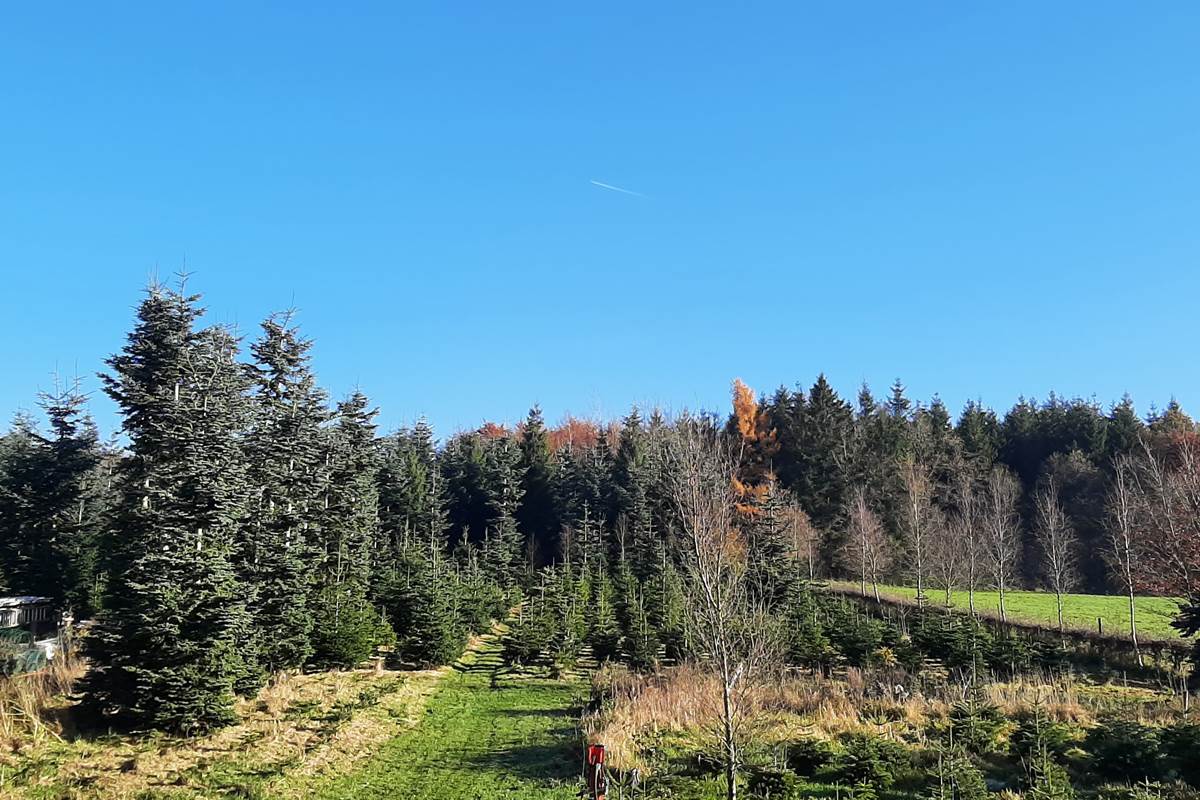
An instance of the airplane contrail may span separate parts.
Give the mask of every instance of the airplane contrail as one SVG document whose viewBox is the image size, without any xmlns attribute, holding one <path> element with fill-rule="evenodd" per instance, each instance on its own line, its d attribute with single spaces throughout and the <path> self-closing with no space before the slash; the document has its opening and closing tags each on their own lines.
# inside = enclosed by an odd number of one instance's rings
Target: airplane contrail
<svg viewBox="0 0 1200 800">
<path fill-rule="evenodd" d="M 610 190 L 639 197 L 645 197 L 645 195 L 641 193 L 598 181 L 594 180 L 588 181 L 593 185 Z"/>
</svg>

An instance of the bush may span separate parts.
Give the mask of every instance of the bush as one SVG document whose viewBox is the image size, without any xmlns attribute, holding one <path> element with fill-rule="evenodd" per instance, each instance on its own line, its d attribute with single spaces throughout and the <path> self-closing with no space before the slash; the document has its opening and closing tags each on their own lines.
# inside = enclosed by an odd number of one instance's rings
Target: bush
<svg viewBox="0 0 1200 800">
<path fill-rule="evenodd" d="M 814 738 L 806 738 L 789 743 L 787 749 L 787 766 L 800 776 L 812 777 L 821 769 L 833 763 L 836 756 L 836 750 L 830 741 Z"/>
<path fill-rule="evenodd" d="M 948 748 L 938 754 L 937 761 L 927 773 L 927 797 L 931 800 L 986 800 L 988 792 L 983 775 L 963 750 L 956 748 Z"/>
<path fill-rule="evenodd" d="M 1090 754 L 1096 775 L 1102 779 L 1132 782 L 1144 780 L 1153 780 L 1162 776 L 1163 761 L 1158 732 L 1154 729 L 1129 720 L 1113 719 L 1088 731 L 1084 741 L 1084 748 Z"/>
<path fill-rule="evenodd" d="M 848 733 L 838 738 L 842 748 L 833 765 L 833 774 L 837 780 L 853 784 L 864 782 L 878 788 L 888 788 L 895 782 L 897 775 L 910 765 L 908 750 L 901 744 L 863 733 Z"/>
<path fill-rule="evenodd" d="M 1176 776 L 1194 787 L 1200 787 L 1200 725 L 1191 723 L 1182 722 L 1162 730 L 1161 737 L 1162 751 L 1168 762 L 1171 772 Z"/>
<path fill-rule="evenodd" d="M 954 741 L 962 746 L 969 752 L 981 755 L 993 752 L 997 749 L 1000 733 L 1005 723 L 1005 719 L 997 707 L 989 702 L 984 695 L 981 687 L 975 686 L 970 689 L 966 698 L 954 704 L 949 715 Z"/>
<path fill-rule="evenodd" d="M 1012 754 L 1018 758 L 1027 760 L 1043 748 L 1051 755 L 1060 759 L 1077 744 L 1082 735 L 1079 729 L 1067 723 L 1054 722 L 1036 714 L 1024 716 L 1019 720 L 1017 729 L 1011 734 L 1010 743 Z"/>
<path fill-rule="evenodd" d="M 317 605 L 317 622 L 312 632 L 313 651 L 309 662 L 321 668 L 351 668 L 370 657 L 377 647 L 395 644 L 395 634 L 391 627 L 371 605 L 366 602 L 338 604 L 334 589 L 329 589 L 320 596 Z"/>
<path fill-rule="evenodd" d="M 747 784 L 747 790 L 751 797 L 767 800 L 790 800 L 801 797 L 801 789 L 796 775 L 790 771 L 760 768 L 750 772 Z"/>
</svg>

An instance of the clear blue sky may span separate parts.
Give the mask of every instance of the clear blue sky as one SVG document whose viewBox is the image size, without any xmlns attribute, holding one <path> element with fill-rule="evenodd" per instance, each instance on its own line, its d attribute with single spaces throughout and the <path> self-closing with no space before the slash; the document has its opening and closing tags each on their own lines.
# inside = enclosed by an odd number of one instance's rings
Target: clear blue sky
<svg viewBox="0 0 1200 800">
<path fill-rule="evenodd" d="M 1200 404 L 1196 359 L 1200 240 L 1200 6 L 1193 3 L 600 3 L 358 4 L 134 3 L 7 6 L 0 28 L 0 415 L 28 406 L 54 370 L 81 373 L 92 391 L 103 358 L 120 347 L 147 276 L 188 266 L 214 320 L 235 322 L 249 335 L 270 310 L 297 305 L 322 381 L 337 398 L 359 384 L 382 408 L 385 428 L 427 415 L 442 434 L 489 419 L 516 420 L 536 401 L 548 414 L 622 414 L 632 402 L 726 409 L 730 379 L 740 376 L 760 391 L 813 378 L 821 370 L 849 397 L 865 378 L 881 393 L 899 375 L 917 399 L 939 392 L 955 411 L 972 396 L 1003 410 L 1019 395 L 1094 395 L 1105 404 L 1130 391 L 1142 412 L 1175 396 L 1188 408 Z M 95 412 L 106 431 L 116 424 L 108 399 L 97 397 Z"/>
</svg>

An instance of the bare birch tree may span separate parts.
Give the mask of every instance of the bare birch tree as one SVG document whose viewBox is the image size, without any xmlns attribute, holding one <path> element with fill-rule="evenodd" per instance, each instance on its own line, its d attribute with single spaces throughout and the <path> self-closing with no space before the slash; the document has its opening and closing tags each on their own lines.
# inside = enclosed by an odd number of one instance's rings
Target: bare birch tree
<svg viewBox="0 0 1200 800">
<path fill-rule="evenodd" d="M 956 510 L 950 514 L 935 514 L 931 525 L 929 545 L 929 556 L 931 567 L 931 583 L 941 588 L 945 594 L 945 605 L 949 608 L 952 604 L 952 593 L 962 582 L 966 570 L 968 543 L 964 533 L 965 526 L 961 513 Z"/>
<path fill-rule="evenodd" d="M 975 595 L 982 581 L 986 563 L 986 551 L 983 534 L 982 513 L 982 498 L 972 471 L 965 469 L 960 472 L 955 483 L 954 492 L 955 511 L 950 520 L 950 529 L 959 534 L 962 558 L 962 576 L 968 595 L 968 604 L 971 615 L 976 616 Z"/>
<path fill-rule="evenodd" d="M 989 475 L 983 501 L 981 521 L 985 556 L 993 583 L 999 594 L 999 610 L 1002 623 L 1007 621 L 1006 594 L 1015 581 L 1020 558 L 1020 523 L 1017 507 L 1020 491 L 1019 483 L 1009 470 L 997 465 Z"/>
<path fill-rule="evenodd" d="M 1128 600 L 1131 644 L 1140 665 L 1142 661 L 1137 632 L 1136 591 L 1139 566 L 1140 546 L 1136 515 L 1138 502 L 1136 480 L 1136 468 L 1131 457 L 1125 455 L 1118 456 L 1114 464 L 1114 477 L 1108 500 L 1109 519 L 1106 556 L 1121 588 Z"/>
<path fill-rule="evenodd" d="M 904 489 L 904 531 L 907 562 L 916 585 L 918 607 L 922 607 L 926 600 L 926 585 L 928 581 L 929 561 L 932 532 L 932 519 L 935 511 L 932 501 L 933 487 L 928 467 L 913 457 L 909 457 L 900 462 L 900 474 Z"/>
<path fill-rule="evenodd" d="M 848 536 L 842 552 L 843 563 L 859 573 L 861 580 L 861 591 L 865 597 L 867 582 L 871 583 L 876 601 L 880 601 L 879 582 L 891 563 L 892 549 L 881 521 L 871 508 L 864 488 L 860 486 L 853 490 L 847 510 L 848 524 Z"/>
<path fill-rule="evenodd" d="M 794 557 L 798 562 L 805 563 L 807 570 L 807 580 L 810 584 L 816 580 L 816 561 L 820 538 L 820 531 L 813 526 L 809 517 L 799 505 L 793 502 L 786 505 L 781 514 L 783 527 Z"/>
<path fill-rule="evenodd" d="M 1190 437 L 1181 437 L 1171 443 L 1169 450 L 1170 459 L 1154 450 L 1147 439 L 1142 439 L 1138 465 L 1135 497 L 1143 528 L 1142 559 L 1145 570 L 1144 583 L 1155 591 L 1187 597 L 1195 596 L 1200 588 L 1200 457 L 1195 440 Z"/>
<path fill-rule="evenodd" d="M 720 684 L 719 731 L 728 800 L 737 799 L 737 776 L 744 739 L 752 718 L 750 693 L 754 679 L 773 662 L 777 652 L 771 626 L 751 599 L 746 573 L 746 546 L 734 524 L 736 496 L 734 486 L 736 463 L 720 435 L 702 422 L 686 417 L 677 423 L 668 449 L 670 494 L 680 522 L 679 555 L 686 569 L 689 621 L 693 632 L 697 659 L 712 669 Z"/>
<path fill-rule="evenodd" d="M 1055 593 L 1059 632 L 1065 631 L 1064 610 L 1064 596 L 1075 589 L 1079 584 L 1078 553 L 1079 543 L 1077 535 L 1061 504 L 1056 483 L 1051 478 L 1038 491 L 1036 497 L 1036 508 L 1035 537 L 1040 549 L 1042 577 L 1048 588 Z"/>
</svg>

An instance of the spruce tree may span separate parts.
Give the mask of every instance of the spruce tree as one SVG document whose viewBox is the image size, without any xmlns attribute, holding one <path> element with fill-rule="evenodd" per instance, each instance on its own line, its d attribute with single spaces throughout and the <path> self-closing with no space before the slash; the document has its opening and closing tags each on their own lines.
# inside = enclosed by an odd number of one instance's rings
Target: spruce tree
<svg viewBox="0 0 1200 800">
<path fill-rule="evenodd" d="M 421 544 L 413 544 L 404 552 L 383 593 L 383 601 L 389 620 L 397 634 L 397 653 L 402 661 L 422 667 L 429 667 L 449 663 L 459 655 L 465 642 L 466 631 L 458 608 L 458 588 L 446 562 L 435 554 L 432 558 Z"/>
<path fill-rule="evenodd" d="M 320 665 L 351 666 L 369 656 L 373 647 L 391 638 L 389 626 L 373 608 L 370 597 L 380 589 L 375 580 L 384 574 L 375 568 L 387 552 L 379 531 L 378 486 L 378 450 L 375 438 L 375 411 L 364 394 L 356 392 L 336 406 L 334 426 L 326 438 L 327 483 L 323 513 L 317 534 L 318 586 L 314 608 L 313 661 Z"/>
<path fill-rule="evenodd" d="M 459 617 L 465 629 L 474 632 L 483 632 L 487 630 L 492 620 L 502 618 L 508 609 L 504 590 L 481 566 L 480 548 L 465 541 L 455 551 L 458 573 Z"/>
<path fill-rule="evenodd" d="M 7 590 L 20 594 L 40 594 L 61 584 L 61 566 L 53 550 L 45 524 L 39 524 L 39 489 L 44 482 L 48 460 L 43 440 L 32 417 L 27 414 L 17 414 L 3 442 L 3 469 L 0 473 L 0 570 L 6 577 Z"/>
<path fill-rule="evenodd" d="M 64 386 L 57 383 L 54 391 L 40 394 L 39 403 L 48 422 L 49 432 L 43 434 L 29 416 L 18 416 L 0 454 L 0 574 L 8 574 L 9 592 L 50 597 L 82 617 L 93 613 L 97 603 L 100 516 L 104 498 L 98 490 L 98 474 L 103 455 L 95 428 L 85 411 L 85 397 L 75 383 Z"/>
<path fill-rule="evenodd" d="M 112 373 L 101 376 L 107 392 L 120 407 L 130 452 L 122 464 L 111 548 L 119 568 L 110 578 L 104 609 L 85 645 L 92 666 L 83 683 L 86 705 L 112 722 L 184 732 L 202 731 L 231 722 L 234 687 L 253 671 L 240 648 L 247 628 L 244 593 L 230 562 L 232 546 L 244 521 L 247 489 L 240 450 L 245 404 L 245 374 L 235 361 L 236 341 L 223 329 L 194 330 L 199 297 L 153 285 L 137 312 L 137 323 L 122 351 L 107 361 Z"/>
<path fill-rule="evenodd" d="M 755 508 L 749 525 L 748 538 L 749 550 L 748 555 L 749 585 L 759 601 L 768 609 L 780 609 L 786 604 L 797 587 L 797 567 L 784 525 L 785 500 L 779 487 L 773 480 L 769 480 L 764 487 L 764 491 Z"/>
<path fill-rule="evenodd" d="M 509 591 L 515 588 L 521 576 L 528 573 L 530 566 L 526 561 L 522 533 L 518 526 L 516 514 L 523 495 L 521 483 L 520 451 L 508 437 L 491 440 L 487 450 L 486 469 L 492 517 L 490 521 L 488 538 L 483 552 L 485 569 L 497 584 Z"/>
<path fill-rule="evenodd" d="M 326 478 L 321 428 L 328 417 L 325 394 L 318 388 L 309 364 L 311 342 L 301 337 L 290 323 L 290 315 L 274 315 L 262 324 L 263 334 L 251 347 L 254 357 L 254 420 L 246 442 L 251 483 L 255 491 L 252 515 L 240 552 L 240 567 L 245 580 L 254 588 L 250 610 L 259 642 L 259 660 L 267 673 L 301 667 L 311 655 L 312 612 L 308 605 L 312 589 L 312 543 L 318 540 Z"/>
<path fill-rule="evenodd" d="M 588 611 L 589 626 L 586 638 L 586 642 L 591 649 L 594 658 L 600 663 L 618 656 L 620 652 L 621 632 L 615 609 L 613 587 L 607 573 L 602 567 L 598 567 L 591 582 L 591 595 Z"/>
<path fill-rule="evenodd" d="M 529 412 L 520 432 L 520 461 L 522 497 L 517 513 L 517 520 L 520 528 L 529 541 L 529 550 L 535 554 L 535 560 L 538 565 L 548 563 L 558 556 L 560 525 L 557 503 L 552 482 L 551 456 L 547 433 L 540 408 L 535 405 Z"/>
<path fill-rule="evenodd" d="M 442 477 L 432 431 L 425 419 L 420 419 L 412 429 L 402 429 L 384 440 L 379 482 L 380 526 L 397 555 L 404 549 L 404 539 L 415 538 L 425 543 L 427 549 L 445 550 L 448 543 L 448 519 L 445 481 Z"/>
</svg>

